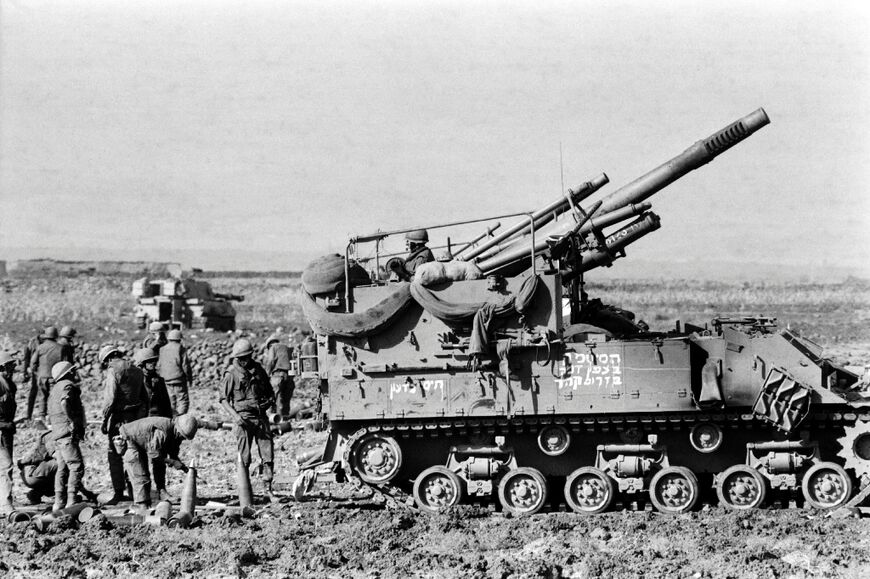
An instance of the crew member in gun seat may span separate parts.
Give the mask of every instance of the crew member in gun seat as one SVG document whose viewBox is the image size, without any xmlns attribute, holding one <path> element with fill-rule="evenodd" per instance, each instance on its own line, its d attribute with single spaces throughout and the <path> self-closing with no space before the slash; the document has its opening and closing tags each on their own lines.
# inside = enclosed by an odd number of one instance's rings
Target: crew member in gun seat
<svg viewBox="0 0 870 579">
<path fill-rule="evenodd" d="M 409 253 L 405 259 L 403 264 L 397 260 L 390 263 L 393 272 L 403 281 L 411 280 L 414 276 L 417 267 L 425 263 L 435 261 L 434 256 L 430 249 L 425 245 L 429 242 L 428 232 L 424 228 L 406 233 L 405 238 Z"/>
</svg>

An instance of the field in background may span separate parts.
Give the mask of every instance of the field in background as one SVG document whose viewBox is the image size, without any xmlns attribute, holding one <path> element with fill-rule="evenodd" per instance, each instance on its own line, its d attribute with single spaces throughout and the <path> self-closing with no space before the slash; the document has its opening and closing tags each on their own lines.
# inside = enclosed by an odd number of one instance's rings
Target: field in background
<svg viewBox="0 0 870 579">
<path fill-rule="evenodd" d="M 844 355 L 870 341 L 870 281 L 851 279 L 841 283 L 777 283 L 709 282 L 689 280 L 658 281 L 614 280 L 597 281 L 593 279 L 586 285 L 589 296 L 633 311 L 656 331 L 673 328 L 676 320 L 702 325 L 717 315 L 764 315 L 776 317 L 783 327 L 788 325 L 810 339 L 833 348 Z M 7 278 L 0 288 L 0 334 L 20 339 L 47 323 L 75 325 L 82 331 L 114 329 L 131 332 L 134 328 L 133 309 L 135 301 L 130 292 L 133 276 L 96 275 Z M 243 294 L 246 301 L 236 304 L 238 328 L 253 330 L 280 326 L 288 331 L 295 327 L 307 329 L 299 302 L 301 287 L 299 277 L 276 277 L 273 273 L 255 278 L 243 273 L 230 276 L 211 273 L 207 278 L 216 291 Z"/>
</svg>

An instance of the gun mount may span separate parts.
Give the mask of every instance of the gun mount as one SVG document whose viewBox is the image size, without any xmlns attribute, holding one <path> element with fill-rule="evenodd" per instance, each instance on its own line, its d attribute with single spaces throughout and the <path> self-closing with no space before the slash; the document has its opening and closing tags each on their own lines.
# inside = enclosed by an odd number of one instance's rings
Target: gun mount
<svg viewBox="0 0 870 579">
<path fill-rule="evenodd" d="M 663 513 L 683 513 L 710 498 L 732 509 L 757 508 L 771 495 L 820 508 L 834 508 L 851 500 L 853 486 L 870 482 L 870 412 L 863 410 L 870 399 L 853 374 L 823 358 L 821 348 L 789 331 L 778 331 L 770 318 L 716 318 L 710 328 L 688 324 L 669 331 L 652 331 L 629 312 L 586 296 L 583 274 L 625 256 L 625 248 L 661 226 L 648 199 L 663 188 L 743 140 L 770 121 L 761 108 L 695 145 L 610 195 L 583 207 L 608 180 L 603 174 L 537 211 L 427 227 L 431 231 L 520 216 L 517 224 L 457 252 L 455 260 L 418 265 L 412 282 L 385 281 L 378 271 L 382 240 L 420 227 L 352 237 L 345 253 L 316 260 L 303 274 L 303 308 L 317 338 L 303 346 L 303 375 L 320 378 L 322 419 L 329 427 L 329 439 L 318 460 L 307 463 L 296 489 L 301 492 L 319 480 L 352 479 L 389 498 L 411 500 L 422 510 L 439 511 L 463 501 L 495 501 L 504 511 L 525 515 L 563 503 L 578 513 L 595 514 L 619 504 L 650 502 Z M 373 244 L 374 275 L 354 260 L 363 244 Z"/>
</svg>

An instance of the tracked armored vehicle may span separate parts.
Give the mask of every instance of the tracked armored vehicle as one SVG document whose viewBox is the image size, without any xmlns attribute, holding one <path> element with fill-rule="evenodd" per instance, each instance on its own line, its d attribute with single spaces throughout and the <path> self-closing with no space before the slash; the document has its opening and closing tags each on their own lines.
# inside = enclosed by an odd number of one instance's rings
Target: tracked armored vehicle
<svg viewBox="0 0 870 579">
<path fill-rule="evenodd" d="M 406 230 L 351 237 L 345 254 L 317 259 L 303 274 L 303 307 L 316 337 L 303 344 L 300 363 L 304 376 L 320 379 L 321 413 L 330 433 L 324 450 L 305 466 L 296 488 L 301 494 L 319 481 L 356 481 L 390 500 L 406 501 L 428 511 L 440 511 L 464 501 L 494 501 L 505 511 L 520 515 L 564 506 L 580 513 L 598 513 L 616 506 L 651 504 L 661 512 L 683 513 L 708 500 L 735 509 L 752 509 L 777 499 L 826 509 L 845 505 L 868 481 L 870 446 L 868 398 L 856 376 L 823 357 L 822 348 L 765 318 L 718 318 L 705 325 L 679 325 L 670 331 L 651 331 L 628 312 L 585 295 L 584 274 L 624 256 L 625 247 L 661 225 L 647 199 L 675 180 L 706 163 L 770 123 L 760 108 L 592 205 L 585 201 L 609 181 L 602 174 L 538 211 L 520 215 L 517 225 L 453 252 L 453 261 L 420 265 L 412 282 L 383 280 L 381 242 Z M 427 227 L 430 232 L 470 224 L 473 220 Z M 373 247 L 374 259 L 362 260 L 365 245 Z"/>
<path fill-rule="evenodd" d="M 132 287 L 132 295 L 138 300 L 133 312 L 138 327 L 144 329 L 151 322 L 157 321 L 164 323 L 166 327 L 180 328 L 208 328 L 220 331 L 229 331 L 236 329 L 235 319 L 236 313 L 232 301 L 244 301 L 244 296 L 215 292 L 209 283 L 189 277 L 153 280 L 145 277 L 134 281 Z"/>
</svg>

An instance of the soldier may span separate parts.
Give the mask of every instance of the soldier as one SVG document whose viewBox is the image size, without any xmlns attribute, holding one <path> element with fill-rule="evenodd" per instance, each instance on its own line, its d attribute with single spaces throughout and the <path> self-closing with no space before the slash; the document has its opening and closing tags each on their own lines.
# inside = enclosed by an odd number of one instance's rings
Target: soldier
<svg viewBox="0 0 870 579">
<path fill-rule="evenodd" d="M 68 326 L 63 326 L 60 331 L 59 334 L 58 344 L 60 344 L 62 349 L 62 360 L 67 361 L 71 363 L 75 363 L 74 356 L 75 358 L 75 348 L 74 339 L 77 333 L 75 329 Z"/>
<path fill-rule="evenodd" d="M 120 425 L 145 417 L 148 413 L 148 402 L 145 391 L 143 373 L 126 360 L 119 349 L 108 344 L 100 350 L 99 359 L 104 372 L 103 421 L 101 431 L 108 436 L 108 450 L 107 455 L 113 494 L 104 504 L 111 505 L 124 500 L 125 481 L 122 457 L 116 452 L 112 439 L 117 436 Z"/>
<path fill-rule="evenodd" d="M 198 421 L 194 416 L 188 414 L 171 419 L 164 417 L 150 417 L 130 422 L 120 427 L 118 436 L 114 439 L 118 451 L 123 452 L 125 469 L 133 487 L 133 500 L 137 507 L 149 507 L 151 502 L 151 479 L 152 473 L 159 500 L 170 500 L 171 496 L 167 493 L 165 477 L 167 464 L 186 472 L 188 468 L 178 457 L 180 444 L 184 440 L 193 440 L 198 428 Z"/>
<path fill-rule="evenodd" d="M 265 370 L 270 377 L 271 384 L 276 401 L 277 413 L 287 415 L 290 409 L 290 401 L 295 388 L 294 378 L 291 376 L 293 352 L 292 347 L 281 343 L 277 335 L 273 335 L 266 341 L 266 351 L 264 361 Z"/>
<path fill-rule="evenodd" d="M 17 465 L 20 471 L 21 479 L 28 488 L 27 497 L 30 504 L 39 504 L 43 496 L 53 496 L 55 479 L 57 470 L 57 462 L 54 457 L 56 450 L 51 430 L 40 434 L 36 448 L 25 458 L 18 461 Z"/>
<path fill-rule="evenodd" d="M 15 366 L 15 359 L 7 351 L 0 351 L 0 513 L 7 513 L 12 511 L 12 484 L 13 456 L 13 441 L 15 430 L 15 423 L 16 403 L 15 398 L 17 389 L 13 377 Z"/>
<path fill-rule="evenodd" d="M 22 481 L 28 487 L 27 498 L 30 504 L 40 504 L 43 497 L 52 497 L 54 492 L 54 485 L 57 469 L 57 462 L 54 457 L 56 449 L 51 431 L 46 431 L 40 435 L 37 445 L 31 453 L 23 459 L 19 459 L 17 463 Z M 93 501 L 97 500 L 96 494 L 82 487 L 81 492 L 87 500 Z"/>
<path fill-rule="evenodd" d="M 169 395 L 173 412 L 173 415 L 182 415 L 188 412 L 189 406 L 189 388 L 193 381 L 191 365 L 185 348 L 181 342 L 183 333 L 177 329 L 173 329 L 167 334 L 168 343 L 160 349 L 158 366 L 160 375 L 165 382 Z"/>
<path fill-rule="evenodd" d="M 429 242 L 428 232 L 424 228 L 406 233 L 405 238 L 409 253 L 404 260 L 404 265 L 396 265 L 393 271 L 396 273 L 401 280 L 408 280 L 412 279 L 418 266 L 428 262 L 434 261 L 434 257 L 431 251 L 425 244 Z"/>
<path fill-rule="evenodd" d="M 234 343 L 231 355 L 233 359 L 231 368 L 226 371 L 222 383 L 221 404 L 236 423 L 235 432 L 237 439 L 239 456 L 245 468 L 249 468 L 251 463 L 251 445 L 256 442 L 260 456 L 265 494 L 270 500 L 274 499 L 272 488 L 274 447 L 272 437 L 269 431 L 266 410 L 274 404 L 274 398 L 269 379 L 261 365 L 253 360 L 253 348 L 250 340 L 242 338 Z"/>
<path fill-rule="evenodd" d="M 142 348 L 134 354 L 134 363 L 141 373 L 141 376 L 131 372 L 130 379 L 141 380 L 144 392 L 148 401 L 148 410 L 147 415 L 153 417 L 158 416 L 172 418 L 172 408 L 166 385 L 163 379 L 157 372 L 158 355 L 152 348 Z"/>
<path fill-rule="evenodd" d="M 150 348 L 157 352 L 167 343 L 166 336 L 164 332 L 164 325 L 160 322 L 156 321 L 149 324 L 149 332 L 143 340 L 141 347 L 144 348 Z"/>
<path fill-rule="evenodd" d="M 45 417 L 47 403 L 52 385 L 51 372 L 54 366 L 62 360 L 63 354 L 61 346 L 57 343 L 58 333 L 56 327 L 50 326 L 45 329 L 43 336 L 43 341 L 36 350 L 31 359 L 31 372 L 37 375 L 38 391 L 35 409 L 35 416 L 38 421 Z"/>
<path fill-rule="evenodd" d="M 51 376 L 54 382 L 48 405 L 50 426 L 56 449 L 55 458 L 57 462 L 57 470 L 55 478 L 55 496 L 53 510 L 59 510 L 79 502 L 84 474 L 84 463 L 79 444 L 84 438 L 86 422 L 81 396 L 76 367 L 68 362 L 58 362 L 52 369 Z"/>
<path fill-rule="evenodd" d="M 31 361 L 36 351 L 44 339 L 41 332 L 34 337 L 30 339 L 24 349 L 23 359 L 24 369 L 24 382 L 30 382 L 30 389 L 28 395 L 28 401 L 26 417 L 28 420 L 32 419 L 34 407 L 39 389 L 37 377 L 35 373 L 30 372 Z"/>
</svg>

